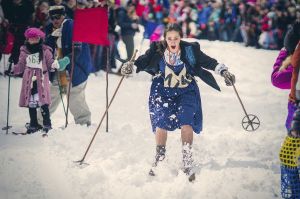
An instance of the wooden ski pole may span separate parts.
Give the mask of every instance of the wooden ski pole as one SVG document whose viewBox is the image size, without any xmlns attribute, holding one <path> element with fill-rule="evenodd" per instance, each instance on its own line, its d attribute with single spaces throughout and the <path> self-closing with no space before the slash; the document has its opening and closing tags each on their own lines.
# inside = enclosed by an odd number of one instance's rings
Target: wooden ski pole
<svg viewBox="0 0 300 199">
<path fill-rule="evenodd" d="M 89 150 L 98 132 L 103 121 L 105 117 L 108 112 L 108 110 L 110 107 L 119 89 L 121 84 L 123 81 L 125 77 L 126 76 L 122 76 L 122 77 L 119 82 L 115 91 L 114 92 L 114 93 L 102 117 L 94 134 L 88 146 L 82 159 L 78 161 L 75 161 L 75 163 L 80 163 L 78 164 L 82 165 Z M 136 50 L 133 55 L 131 59 L 130 58 L 130 62 L 134 62 L 135 58 L 137 54 L 138 50 Z"/>
<path fill-rule="evenodd" d="M 73 76 L 75 62 L 74 64 L 74 58 L 75 60 L 74 56 L 75 52 L 74 54 L 74 43 L 72 40 L 72 46 L 71 61 L 71 71 L 69 83 L 67 97 L 67 102 L 66 115 L 65 128 L 67 127 L 68 123 L 68 116 L 69 108 L 70 92 L 72 84 Z"/>
</svg>

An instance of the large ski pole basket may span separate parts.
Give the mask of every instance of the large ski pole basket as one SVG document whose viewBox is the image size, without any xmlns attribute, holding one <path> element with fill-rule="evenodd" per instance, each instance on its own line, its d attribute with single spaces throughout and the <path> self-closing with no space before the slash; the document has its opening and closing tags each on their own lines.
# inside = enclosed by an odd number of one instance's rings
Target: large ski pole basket
<svg viewBox="0 0 300 199">
<path fill-rule="evenodd" d="M 281 148 L 279 155 L 281 163 L 281 192 L 282 198 L 287 199 L 300 199 L 300 138 L 296 138 L 288 136 L 287 136 L 284 141 Z"/>
</svg>

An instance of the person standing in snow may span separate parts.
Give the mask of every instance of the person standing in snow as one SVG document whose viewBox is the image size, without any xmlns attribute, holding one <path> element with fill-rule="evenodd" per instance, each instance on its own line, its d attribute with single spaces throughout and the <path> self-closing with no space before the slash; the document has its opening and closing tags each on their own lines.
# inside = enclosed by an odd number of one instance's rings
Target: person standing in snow
<svg viewBox="0 0 300 199">
<path fill-rule="evenodd" d="M 299 65 L 299 49 L 296 48 L 300 38 L 300 22 L 295 22 L 284 38 L 284 48 L 280 52 L 273 67 L 272 77 L 271 75 L 272 84 L 276 87 L 283 89 L 292 89 L 289 96 L 288 107 L 288 113 L 285 125 L 288 133 L 280 149 L 281 171 L 281 192 L 282 198 L 298 198 L 300 195 L 300 185 L 299 172 L 297 168 L 296 169 L 291 165 L 293 161 L 289 159 L 291 154 L 300 149 L 300 135 L 299 120 L 300 122 L 299 113 L 299 104 L 300 96 L 298 92 L 300 87 L 296 87 L 298 77 Z M 291 140 L 295 144 L 290 145 Z"/>
<path fill-rule="evenodd" d="M 290 97 L 294 98 L 297 107 L 292 119 L 291 128 L 288 135 L 285 139 L 284 143 L 282 145 L 280 153 L 280 157 L 282 165 L 281 170 L 282 171 L 281 176 L 281 192 L 283 198 L 300 198 L 300 178 L 299 174 L 300 164 L 300 102 L 300 80 L 299 76 L 300 62 L 300 40 L 292 56 L 291 61 L 293 68 Z"/>
<path fill-rule="evenodd" d="M 43 39 L 45 38 L 45 34 L 41 30 L 37 28 L 30 28 L 25 31 L 25 39 L 26 37 L 25 45 L 22 46 L 20 50 L 20 54 L 18 63 L 14 66 L 13 71 L 13 75 L 18 75 L 23 74 L 22 86 L 21 91 L 19 103 L 19 107 L 28 107 L 29 109 L 30 123 L 26 133 L 33 133 L 41 129 L 47 133 L 51 128 L 51 123 L 49 111 L 49 104 L 51 103 L 50 92 L 49 77 L 48 72 L 57 68 L 54 61 L 51 48 L 47 45 L 43 45 Z M 40 107 L 41 109 L 43 120 L 43 127 L 38 123 L 37 116 L 37 108 Z"/>
<path fill-rule="evenodd" d="M 293 67 L 291 64 L 291 58 L 293 53 L 300 38 L 300 23 L 296 21 L 293 25 L 289 30 L 286 35 L 284 39 L 284 48 L 282 48 L 279 52 L 278 56 L 273 66 L 273 70 L 271 76 L 271 81 L 273 85 L 274 86 L 281 89 L 291 89 L 291 80 L 293 71 Z M 287 131 L 289 131 L 291 126 L 291 122 L 296 108 L 295 98 L 291 94 L 288 101 L 288 113 L 285 124 Z"/>
<path fill-rule="evenodd" d="M 174 23 L 167 26 L 164 32 L 164 40 L 152 43 L 149 50 L 145 54 L 140 56 L 135 62 L 126 62 L 121 69 L 121 74 L 126 75 L 131 74 L 133 70 L 133 65 L 137 65 L 137 72 L 144 71 L 154 76 L 150 92 L 149 101 L 149 109 L 152 129 L 155 134 L 156 144 L 156 153 L 154 162 L 149 174 L 155 176 L 155 168 L 159 162 L 165 159 L 167 135 L 167 131 L 173 131 L 178 128 L 181 129 L 182 149 L 184 172 L 189 176 L 189 180 L 192 181 L 196 178 L 193 169 L 192 147 L 193 141 L 193 132 L 199 134 L 202 130 L 202 116 L 201 99 L 199 89 L 195 80 L 196 76 L 213 88 L 220 91 L 219 87 L 213 76 L 207 69 L 214 71 L 225 78 L 226 85 L 230 86 L 235 83 L 235 76 L 228 72 L 228 68 L 223 64 L 218 63 L 216 60 L 208 56 L 201 51 L 198 42 L 186 42 L 181 40 L 183 34 L 180 26 Z"/>
<path fill-rule="evenodd" d="M 53 114 L 62 100 L 62 95 L 67 94 L 68 92 L 69 78 L 71 71 L 72 47 L 73 19 L 67 19 L 65 15 L 65 8 L 62 6 L 51 6 L 49 10 L 50 19 L 52 23 L 46 27 L 46 36 L 45 43 L 53 49 L 55 59 L 63 61 L 66 66 L 66 70 L 60 71 L 56 71 L 51 77 L 51 97 L 52 103 L 50 106 L 50 113 Z M 91 125 L 91 113 L 86 102 L 85 91 L 88 77 L 93 68 L 92 63 L 89 45 L 85 43 L 76 42 L 74 45 L 74 68 L 70 92 L 69 105 L 70 111 L 74 117 L 75 123 L 77 124 L 89 126 Z"/>
</svg>

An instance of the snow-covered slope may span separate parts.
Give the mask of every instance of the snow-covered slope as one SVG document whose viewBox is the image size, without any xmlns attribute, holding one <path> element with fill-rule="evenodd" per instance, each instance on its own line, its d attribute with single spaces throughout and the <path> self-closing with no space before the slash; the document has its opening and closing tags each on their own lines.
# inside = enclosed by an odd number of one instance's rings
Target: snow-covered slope
<svg viewBox="0 0 300 199">
<path fill-rule="evenodd" d="M 198 80 L 202 101 L 204 120 L 204 131 L 199 135 L 195 135 L 194 146 L 194 156 L 197 167 L 197 180 L 193 183 L 189 183 L 185 175 L 179 170 L 181 165 L 181 144 L 179 131 L 169 133 L 166 160 L 155 178 L 147 175 L 154 157 L 155 149 L 154 136 L 151 132 L 147 103 L 151 81 L 149 75 L 141 73 L 125 79 L 109 111 L 109 132 L 105 133 L 105 121 L 103 124 L 86 158 L 87 165 L 79 166 L 73 162 L 82 158 L 105 110 L 105 73 L 90 75 L 86 91 L 87 101 L 92 113 L 92 127 L 76 126 L 70 113 L 70 125 L 64 130 L 58 128 L 64 125 L 64 117 L 62 105 L 51 117 L 54 128 L 46 139 L 39 133 L 23 136 L 6 135 L 4 130 L 0 134 L 0 198 L 11 199 L 25 198 L 66 199 L 93 199 L 97 198 L 106 199 L 197 199 L 201 198 L 214 199 L 272 199 L 280 196 L 280 171 L 278 154 L 281 143 L 286 133 L 284 126 L 288 92 L 277 89 L 271 85 L 270 78 L 273 63 L 279 51 L 269 51 L 243 47 L 241 44 L 231 43 L 200 41 L 201 49 L 207 54 L 226 64 L 236 76 L 236 87 L 248 112 L 257 115 L 261 121 L 261 127 L 256 132 L 245 132 L 240 124 L 244 114 L 232 87 L 226 87 L 221 77 L 215 75 L 223 92 L 217 92 Z M 29 121 L 28 110 L 18 106 L 21 79 L 12 79 L 11 88 L 10 124 L 18 131 L 25 129 L 24 124 Z M 7 83 L 8 79 L 0 76 L 1 101 L 0 106 L 0 127 L 6 126 Z M 112 95 L 121 77 L 109 74 L 109 94 Z M 148 47 L 148 40 L 143 45 L 143 52 Z M 137 36 L 137 47 L 141 42 Z"/>
</svg>

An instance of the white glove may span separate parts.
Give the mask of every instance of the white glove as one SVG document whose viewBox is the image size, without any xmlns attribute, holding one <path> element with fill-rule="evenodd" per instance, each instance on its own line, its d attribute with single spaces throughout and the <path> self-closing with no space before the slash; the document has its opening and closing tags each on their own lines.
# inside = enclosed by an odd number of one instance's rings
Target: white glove
<svg viewBox="0 0 300 199">
<path fill-rule="evenodd" d="M 127 76 L 133 73 L 133 68 L 134 62 L 130 61 L 129 61 L 125 63 L 124 63 L 122 67 L 121 68 L 121 74 L 125 76 Z"/>
<path fill-rule="evenodd" d="M 59 64 L 57 59 L 55 59 L 51 66 L 52 69 L 59 69 Z"/>
</svg>

